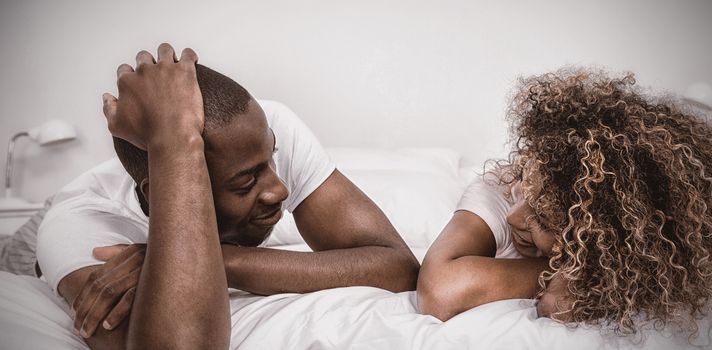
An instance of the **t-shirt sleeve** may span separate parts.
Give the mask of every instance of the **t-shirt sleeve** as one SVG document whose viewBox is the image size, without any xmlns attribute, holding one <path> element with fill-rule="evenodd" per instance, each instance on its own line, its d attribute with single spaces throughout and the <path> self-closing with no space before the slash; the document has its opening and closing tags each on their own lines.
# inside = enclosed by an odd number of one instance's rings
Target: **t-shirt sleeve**
<svg viewBox="0 0 712 350">
<path fill-rule="evenodd" d="M 57 288 L 60 281 L 69 274 L 84 267 L 103 264 L 104 262 L 95 259 L 92 254 L 93 248 L 118 244 L 131 244 L 145 234 L 138 226 L 115 214 L 90 209 L 72 208 L 63 202 L 50 209 L 38 230 L 37 245 L 37 259 L 44 276 L 49 285 L 55 293 L 58 293 Z"/>
<path fill-rule="evenodd" d="M 476 178 L 468 186 L 462 196 L 456 210 L 464 210 L 478 215 L 488 226 L 492 232 L 496 243 L 496 258 L 522 258 L 514 246 L 511 237 L 511 229 L 506 220 L 507 214 L 511 205 L 506 199 L 501 187 L 486 184 L 481 178 Z"/>
<path fill-rule="evenodd" d="M 276 157 L 278 172 L 282 180 L 286 182 L 290 192 L 289 196 L 285 203 L 285 208 L 292 213 L 296 207 L 325 181 L 335 170 L 335 166 L 322 146 L 310 129 L 305 125 L 293 111 L 279 102 L 261 100 L 260 104 L 265 112 L 275 135 L 278 149 Z"/>
</svg>

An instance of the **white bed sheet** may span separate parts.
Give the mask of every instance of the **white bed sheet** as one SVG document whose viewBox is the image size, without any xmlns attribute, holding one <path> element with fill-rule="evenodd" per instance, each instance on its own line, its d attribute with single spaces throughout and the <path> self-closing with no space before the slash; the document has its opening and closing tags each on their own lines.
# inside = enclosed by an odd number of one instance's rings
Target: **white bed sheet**
<svg viewBox="0 0 712 350">
<path fill-rule="evenodd" d="M 570 329 L 547 319 L 537 319 L 533 300 L 511 300 L 492 303 L 470 310 L 444 323 L 430 316 L 421 315 L 416 312 L 414 292 L 394 293 L 371 287 L 352 287 L 327 290 L 306 294 L 283 294 L 264 297 L 256 296 L 234 290 L 230 297 L 232 326 L 231 348 L 236 349 L 524 349 L 561 349 L 574 350 L 597 349 L 686 349 L 692 347 L 685 336 L 674 336 L 669 332 L 645 332 L 645 341 L 609 335 L 605 336 L 595 329 Z M 71 332 L 72 322 L 66 312 L 66 304 L 52 293 L 47 285 L 39 279 L 0 272 L 0 349 L 85 349 L 86 345 Z M 698 348 L 711 349 L 710 322 L 706 320 L 701 323 L 702 335 L 692 341 Z M 290 247 L 297 250 L 305 247 Z"/>
</svg>

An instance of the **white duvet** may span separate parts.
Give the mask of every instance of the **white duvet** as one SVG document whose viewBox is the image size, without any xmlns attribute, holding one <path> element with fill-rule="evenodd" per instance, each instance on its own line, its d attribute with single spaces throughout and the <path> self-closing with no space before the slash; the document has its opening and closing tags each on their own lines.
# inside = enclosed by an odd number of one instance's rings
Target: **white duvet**
<svg viewBox="0 0 712 350">
<path fill-rule="evenodd" d="M 380 289 L 367 287 L 351 287 L 327 290 L 306 294 L 283 294 L 265 297 L 256 296 L 237 291 L 231 294 L 232 329 L 231 348 L 250 349 L 569 349 L 577 350 L 609 348 L 616 349 L 682 349 L 694 347 L 712 349 L 709 319 L 701 323 L 702 335 L 688 343 L 687 337 L 666 332 L 646 331 L 644 340 L 603 335 L 596 329 L 570 329 L 547 319 L 537 319 L 533 300 L 511 300 L 492 303 L 470 310 L 444 323 L 430 316 L 421 315 L 416 312 L 414 292 L 392 293 Z M 44 282 L 35 278 L 0 272 L 0 349 L 83 349 L 87 346 L 71 332 L 72 322 L 66 312 L 67 305 L 52 293 Z"/>
</svg>

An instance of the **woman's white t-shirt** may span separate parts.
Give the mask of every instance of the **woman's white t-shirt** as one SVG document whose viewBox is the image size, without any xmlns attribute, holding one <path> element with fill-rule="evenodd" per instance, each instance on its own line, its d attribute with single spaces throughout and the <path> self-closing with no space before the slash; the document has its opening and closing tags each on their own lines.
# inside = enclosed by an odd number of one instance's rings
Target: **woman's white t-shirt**
<svg viewBox="0 0 712 350">
<path fill-rule="evenodd" d="M 476 177 L 469 185 L 466 189 L 458 205 L 456 210 L 464 210 L 478 215 L 489 227 L 494 237 L 496 244 L 496 258 L 523 258 L 523 256 L 518 252 L 513 244 L 511 227 L 506 220 L 507 214 L 512 205 L 505 194 L 509 191 L 509 186 L 503 185 L 494 185 L 486 182 L 480 177 Z"/>
</svg>

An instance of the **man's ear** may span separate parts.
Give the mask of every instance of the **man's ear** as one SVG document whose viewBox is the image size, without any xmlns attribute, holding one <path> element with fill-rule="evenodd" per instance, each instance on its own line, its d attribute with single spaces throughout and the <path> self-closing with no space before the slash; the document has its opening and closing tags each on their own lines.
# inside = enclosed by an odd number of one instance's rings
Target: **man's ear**
<svg viewBox="0 0 712 350">
<path fill-rule="evenodd" d="M 149 180 L 148 178 L 144 178 L 139 185 L 140 191 L 142 194 L 146 203 L 150 202 L 149 201 Z"/>
<path fill-rule="evenodd" d="M 142 198 L 138 198 L 141 205 L 141 207 L 144 212 L 144 214 L 149 215 L 149 207 L 150 209 L 149 200 L 149 182 L 148 178 L 144 178 L 138 186 L 139 187 Z"/>
</svg>

